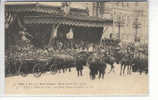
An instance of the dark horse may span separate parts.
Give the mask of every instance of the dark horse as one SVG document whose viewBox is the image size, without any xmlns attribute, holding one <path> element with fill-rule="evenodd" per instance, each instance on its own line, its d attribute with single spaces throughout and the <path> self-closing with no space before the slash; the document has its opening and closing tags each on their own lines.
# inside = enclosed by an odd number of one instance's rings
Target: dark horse
<svg viewBox="0 0 158 100">
<path fill-rule="evenodd" d="M 125 70 L 127 70 L 127 74 L 131 74 L 133 65 L 133 54 L 130 52 L 125 52 L 124 50 L 124 52 L 120 50 L 115 52 L 114 51 L 114 55 L 116 63 L 121 65 L 120 68 L 120 75 L 124 75 L 125 74 Z"/>
<path fill-rule="evenodd" d="M 93 81 L 98 73 L 99 73 L 99 79 L 102 78 L 103 80 L 106 68 L 107 67 L 105 62 L 103 61 L 105 61 L 103 56 L 101 57 L 100 57 L 96 54 L 97 55 L 93 55 L 89 57 L 88 61 L 90 72 L 90 77 Z"/>
<path fill-rule="evenodd" d="M 115 72 L 114 69 L 114 64 L 116 61 L 115 62 L 115 57 L 114 56 L 105 54 L 104 57 L 103 61 L 104 59 L 104 63 L 105 61 L 107 65 L 108 63 L 111 67 L 110 71 L 107 73 L 111 73 L 112 71 Z"/>
<path fill-rule="evenodd" d="M 133 60 L 134 62 L 133 57 L 133 55 L 132 55 L 125 53 L 120 60 L 121 67 L 120 71 L 120 75 L 124 75 L 125 74 L 125 70 L 127 70 L 127 74 L 131 74 L 133 65 Z"/>
<path fill-rule="evenodd" d="M 147 75 L 148 71 L 148 58 L 146 57 L 142 58 L 140 57 L 136 57 L 134 58 L 133 71 L 135 72 L 139 72 L 140 74 L 141 75 L 144 71 Z"/>
<path fill-rule="evenodd" d="M 83 72 L 83 65 L 84 67 L 87 63 L 88 58 L 90 54 L 87 52 L 82 51 L 82 52 L 77 53 L 75 56 L 75 64 L 77 72 L 78 77 L 79 76 L 82 76 L 83 75 L 82 70 Z"/>
</svg>

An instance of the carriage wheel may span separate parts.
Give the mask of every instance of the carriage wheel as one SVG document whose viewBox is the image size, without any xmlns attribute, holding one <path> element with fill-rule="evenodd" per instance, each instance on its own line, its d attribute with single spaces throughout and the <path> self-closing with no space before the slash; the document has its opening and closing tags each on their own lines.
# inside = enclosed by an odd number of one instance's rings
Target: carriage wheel
<svg viewBox="0 0 158 100">
<path fill-rule="evenodd" d="M 22 69 L 21 67 L 20 67 L 17 73 L 23 77 L 26 77 L 27 75 Z"/>
<path fill-rule="evenodd" d="M 34 64 L 33 71 L 33 75 L 38 78 L 39 77 L 40 77 L 42 73 L 40 69 L 40 64 L 36 64 L 35 66 Z"/>
<path fill-rule="evenodd" d="M 23 72 L 20 72 L 20 74 L 22 77 L 26 77 L 28 75 Z"/>
<path fill-rule="evenodd" d="M 52 75 L 56 74 L 57 72 L 57 67 L 52 65 L 51 66 L 50 70 Z"/>
</svg>

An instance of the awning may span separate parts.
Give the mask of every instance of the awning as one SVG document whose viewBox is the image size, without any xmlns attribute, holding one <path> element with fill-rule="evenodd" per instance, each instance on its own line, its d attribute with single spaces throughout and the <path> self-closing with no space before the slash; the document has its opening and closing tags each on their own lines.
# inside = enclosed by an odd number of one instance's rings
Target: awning
<svg viewBox="0 0 158 100">
<path fill-rule="evenodd" d="M 84 13 L 82 9 L 75 10 L 74 8 L 70 9 L 72 10 L 72 12 L 83 13 L 83 16 L 82 14 L 78 15 L 74 14 L 72 14 L 71 15 L 71 11 L 69 15 L 64 15 L 64 11 L 61 8 L 61 6 L 56 6 L 44 5 L 37 3 L 27 3 L 25 4 L 7 4 L 5 5 L 6 11 L 14 12 L 19 14 L 22 13 L 21 15 L 23 15 L 24 19 L 24 23 L 27 24 L 63 24 L 76 26 L 91 27 L 103 27 L 108 24 L 112 24 L 113 23 L 112 20 L 108 19 L 105 19 L 97 17 L 88 16 L 84 15 L 86 10 L 84 8 Z"/>
<path fill-rule="evenodd" d="M 17 12 L 17 13 L 22 12 L 35 12 L 44 13 L 51 14 L 55 14 L 60 15 L 65 13 L 61 10 L 61 6 L 57 6 L 45 5 L 37 3 L 21 3 L 19 4 L 7 4 L 5 5 L 5 9 L 6 11 Z"/>
<path fill-rule="evenodd" d="M 29 17 L 24 17 L 24 23 L 27 24 L 63 24 L 75 26 L 91 27 L 104 27 L 104 25 L 111 24 L 112 24 L 112 20 L 106 20 L 93 17 L 87 16 L 89 17 L 75 16 L 27 16 Z"/>
</svg>

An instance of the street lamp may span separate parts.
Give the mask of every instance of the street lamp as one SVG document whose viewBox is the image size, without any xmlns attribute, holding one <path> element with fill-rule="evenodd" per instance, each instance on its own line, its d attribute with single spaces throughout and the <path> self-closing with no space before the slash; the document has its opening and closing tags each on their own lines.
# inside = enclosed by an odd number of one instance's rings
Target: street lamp
<svg viewBox="0 0 158 100">
<path fill-rule="evenodd" d="M 120 41 L 120 34 L 121 28 L 123 25 L 124 24 L 123 21 L 119 15 L 117 18 L 116 24 L 118 27 L 118 38 Z"/>
<path fill-rule="evenodd" d="M 138 36 L 137 38 L 138 33 L 138 29 L 142 27 L 139 26 L 142 25 L 138 22 L 138 18 L 136 18 L 133 24 L 133 25 L 135 29 L 135 33 L 136 31 L 134 41 L 137 42 L 139 41 Z"/>
</svg>

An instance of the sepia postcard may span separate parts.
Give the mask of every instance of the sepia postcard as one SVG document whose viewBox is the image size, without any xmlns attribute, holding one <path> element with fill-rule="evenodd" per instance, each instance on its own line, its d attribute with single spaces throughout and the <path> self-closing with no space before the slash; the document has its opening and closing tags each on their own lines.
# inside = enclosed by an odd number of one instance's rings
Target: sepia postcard
<svg viewBox="0 0 158 100">
<path fill-rule="evenodd" d="M 119 96 L 141 96 L 148 95 L 148 41 L 148 1 L 143 1 L 131 2 L 124 0 L 117 2 L 105 2 L 101 1 L 95 2 L 5 2 L 5 76 L 5 95 L 38 95 L 43 96 L 47 95 L 52 96 Z"/>
</svg>

